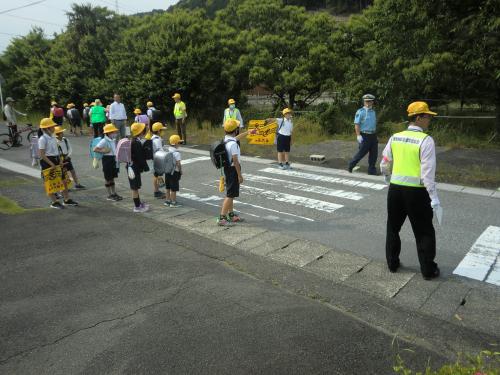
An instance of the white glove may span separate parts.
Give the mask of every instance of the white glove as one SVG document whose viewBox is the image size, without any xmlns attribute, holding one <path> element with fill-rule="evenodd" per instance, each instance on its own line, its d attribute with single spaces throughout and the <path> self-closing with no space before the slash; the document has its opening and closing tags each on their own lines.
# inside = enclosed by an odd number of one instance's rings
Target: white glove
<svg viewBox="0 0 500 375">
<path fill-rule="evenodd" d="M 131 180 L 135 179 L 135 174 L 132 167 L 129 166 L 128 169 L 128 178 Z"/>
<path fill-rule="evenodd" d="M 391 179 L 391 175 L 384 175 L 384 181 L 388 186 L 390 183 Z"/>
<path fill-rule="evenodd" d="M 443 214 L 444 210 L 443 209 L 439 203 L 432 205 L 433 213 L 437 220 L 439 225 L 442 225 L 443 219 Z"/>
<path fill-rule="evenodd" d="M 363 142 L 363 138 L 362 135 L 357 135 L 357 142 L 361 144 Z"/>
</svg>

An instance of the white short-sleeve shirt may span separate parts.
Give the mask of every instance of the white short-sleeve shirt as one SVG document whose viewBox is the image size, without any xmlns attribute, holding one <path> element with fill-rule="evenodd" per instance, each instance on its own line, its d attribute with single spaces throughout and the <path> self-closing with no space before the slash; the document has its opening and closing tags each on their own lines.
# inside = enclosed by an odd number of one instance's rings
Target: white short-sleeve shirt
<svg viewBox="0 0 500 375">
<path fill-rule="evenodd" d="M 232 160 L 234 155 L 237 155 L 238 162 L 240 162 L 240 158 L 241 154 L 240 148 L 237 142 L 236 138 L 226 135 L 224 139 L 225 143 L 225 148 L 232 166 L 233 166 L 233 162 Z"/>
<path fill-rule="evenodd" d="M 110 150 L 111 151 L 103 155 L 110 156 L 115 156 L 116 154 L 116 146 L 115 141 L 107 136 L 104 136 L 101 140 L 97 145 L 96 147 L 99 148 L 109 148 Z"/>
<path fill-rule="evenodd" d="M 277 118 L 277 125 L 279 129 L 278 133 L 285 136 L 291 136 L 293 131 L 293 122 L 291 119 L 281 118 Z M 280 127 L 281 124 L 281 129 Z"/>
<path fill-rule="evenodd" d="M 181 155 L 177 148 L 173 147 L 174 146 L 169 146 L 168 151 L 169 152 L 171 152 L 176 163 L 181 160 Z M 179 169 L 176 164 L 175 171 L 179 172 Z"/>
<path fill-rule="evenodd" d="M 57 139 L 45 133 L 39 138 L 38 143 L 38 145 L 40 150 L 45 150 L 45 155 L 48 156 L 59 156 L 59 152 L 58 148 Z"/>
<path fill-rule="evenodd" d="M 161 137 L 157 135 L 153 135 L 151 139 L 152 139 L 153 147 L 153 154 L 157 152 L 158 151 L 163 149 L 163 141 Z"/>
</svg>

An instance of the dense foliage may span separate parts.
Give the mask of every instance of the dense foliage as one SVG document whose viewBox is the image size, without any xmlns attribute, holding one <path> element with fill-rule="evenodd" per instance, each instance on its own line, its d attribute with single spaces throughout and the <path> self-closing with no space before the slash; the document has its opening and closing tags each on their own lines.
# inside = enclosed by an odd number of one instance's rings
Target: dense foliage
<svg viewBox="0 0 500 375">
<path fill-rule="evenodd" d="M 50 99 L 80 103 L 98 97 L 108 101 L 116 90 L 120 92 L 129 106 L 142 105 L 150 98 L 164 110 L 172 106 L 170 97 L 173 92 L 181 92 L 193 111 L 209 118 L 216 115 L 229 96 L 240 99 L 243 91 L 259 85 L 268 88 L 277 100 L 278 106 L 306 107 L 313 99 L 325 92 L 339 92 L 354 99 L 366 91 L 374 93 L 384 104 L 402 107 L 409 99 L 430 97 L 442 100 L 494 105 L 500 112 L 500 50 L 498 46 L 500 26 L 500 3 L 495 0 L 465 0 L 458 2 L 451 0 L 376 0 L 373 5 L 354 15 L 346 22 L 339 22 L 329 12 L 307 10 L 322 2 L 324 9 L 341 8 L 351 2 L 328 0 L 317 2 L 286 0 L 185 0 L 168 12 L 155 12 L 149 15 L 120 16 L 105 8 L 74 4 L 68 15 L 67 30 L 51 38 L 46 37 L 41 29 L 35 28 L 28 35 L 14 39 L 0 58 L 0 71 L 7 81 L 6 94 L 25 100 L 30 109 L 46 109 Z M 370 1 L 361 1 L 356 6 L 364 8 Z"/>
</svg>

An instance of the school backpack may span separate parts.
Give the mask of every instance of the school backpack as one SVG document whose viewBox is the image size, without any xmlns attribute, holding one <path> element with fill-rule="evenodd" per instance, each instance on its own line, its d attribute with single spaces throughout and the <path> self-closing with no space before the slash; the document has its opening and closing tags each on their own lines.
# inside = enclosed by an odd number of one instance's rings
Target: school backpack
<svg viewBox="0 0 500 375">
<path fill-rule="evenodd" d="M 102 139 L 101 137 L 99 137 L 92 139 L 89 146 L 90 150 L 89 155 L 91 159 L 98 159 L 98 160 L 102 159 L 103 155 L 102 153 L 94 152 L 94 149 Z"/>
<path fill-rule="evenodd" d="M 130 139 L 126 138 L 121 138 L 123 139 L 120 139 L 116 147 L 116 158 L 117 162 L 124 163 L 131 163 L 131 143 Z"/>
<path fill-rule="evenodd" d="M 143 114 L 136 116 L 136 122 L 146 124 L 146 126 L 149 122 L 149 117 L 147 115 Z"/>
<path fill-rule="evenodd" d="M 229 160 L 229 156 L 225 147 L 228 142 L 237 142 L 233 140 L 223 141 L 225 140 L 220 140 L 213 143 L 210 148 L 210 155 L 212 162 L 217 169 L 221 169 L 222 168 L 231 166 L 231 161 Z"/>
<path fill-rule="evenodd" d="M 81 120 L 81 118 L 79 110 L 76 108 L 72 108 L 70 111 L 71 115 L 71 119 L 76 122 L 77 121 Z"/>
<path fill-rule="evenodd" d="M 162 112 L 160 110 L 154 109 L 155 110 L 151 110 L 151 120 L 153 123 L 157 122 L 161 122 L 161 116 Z"/>
<path fill-rule="evenodd" d="M 53 112 L 53 116 L 56 117 L 64 117 L 64 112 L 63 108 L 59 107 L 55 107 L 57 108 L 54 108 Z"/>
<path fill-rule="evenodd" d="M 142 145 L 144 153 L 145 159 L 148 160 L 153 160 L 153 144 L 152 139 L 145 139 Z"/>
<path fill-rule="evenodd" d="M 175 171 L 176 164 L 173 152 L 168 152 L 164 150 L 160 150 L 155 153 L 154 158 L 153 164 L 154 170 L 157 175 L 161 175 L 168 174 L 172 175 Z"/>
</svg>

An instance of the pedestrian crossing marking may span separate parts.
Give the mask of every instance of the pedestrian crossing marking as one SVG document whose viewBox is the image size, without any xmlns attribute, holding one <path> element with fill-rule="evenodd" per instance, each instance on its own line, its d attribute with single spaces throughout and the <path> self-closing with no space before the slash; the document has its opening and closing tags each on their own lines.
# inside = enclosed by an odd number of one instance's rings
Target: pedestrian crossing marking
<svg viewBox="0 0 500 375">
<path fill-rule="evenodd" d="M 243 185 L 240 186 L 241 191 L 250 195 L 262 197 L 268 199 L 300 206 L 313 209 L 320 211 L 331 213 L 343 207 L 343 205 L 338 204 L 319 200 L 296 195 L 279 192 Z"/>
<path fill-rule="evenodd" d="M 210 157 L 202 156 L 200 157 L 196 157 L 184 160 L 181 161 L 182 165 L 185 165 L 193 163 L 200 161 L 205 161 L 210 160 Z"/>
<path fill-rule="evenodd" d="M 268 173 L 300 178 L 308 180 L 318 181 L 339 184 L 349 186 L 353 186 L 375 190 L 382 190 L 388 186 L 384 184 L 373 183 L 355 180 L 338 177 L 334 177 L 302 172 L 294 170 L 284 170 L 273 168 L 268 167 L 258 171 L 261 172 Z"/>
<path fill-rule="evenodd" d="M 279 179 L 269 177 L 259 176 L 251 174 L 243 174 L 245 181 L 257 182 L 271 186 L 279 186 L 293 190 L 294 190 L 330 196 L 343 198 L 357 201 L 363 199 L 366 195 L 360 193 L 328 188 L 327 187 L 319 186 Z"/>
<path fill-rule="evenodd" d="M 478 238 L 472 246 L 470 250 L 452 273 L 477 280 L 484 281 L 500 286 L 500 259 L 498 259 L 500 254 L 500 227 L 493 226 L 489 226 Z"/>
<path fill-rule="evenodd" d="M 221 205 L 219 204 L 212 203 L 217 201 L 219 202 L 223 200 L 223 197 L 213 195 L 205 198 L 200 197 L 193 193 L 182 193 L 178 192 L 176 196 L 186 199 L 202 203 L 213 206 L 218 207 Z M 241 205 L 263 210 L 271 212 L 278 214 L 289 216 L 301 219 L 312 222 L 316 220 L 307 217 L 277 210 L 250 203 L 234 200 L 235 205 Z M 273 216 L 263 217 L 266 218 L 275 218 L 279 219 L 279 217 Z M 213 187 L 212 185 L 204 184 L 204 185 Z M 257 215 L 250 215 L 253 216 L 259 216 Z"/>
</svg>

